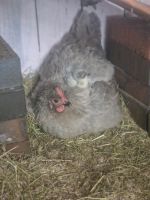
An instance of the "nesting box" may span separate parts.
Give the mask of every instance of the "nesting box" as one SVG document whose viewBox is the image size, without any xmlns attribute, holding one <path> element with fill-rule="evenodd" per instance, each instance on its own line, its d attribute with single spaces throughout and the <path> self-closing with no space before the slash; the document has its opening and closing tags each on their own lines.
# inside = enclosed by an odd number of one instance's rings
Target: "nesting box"
<svg viewBox="0 0 150 200">
<path fill-rule="evenodd" d="M 23 150 L 22 147 L 27 139 L 26 132 L 26 127 L 25 120 L 24 118 L 26 113 L 25 98 L 22 80 L 20 62 L 19 58 L 3 39 L 0 36 L 0 143 L 4 143 L 8 144 L 7 146 L 13 147 L 16 145 L 21 148 L 21 152 Z"/>
<path fill-rule="evenodd" d="M 106 45 L 107 57 L 116 67 L 116 78 L 121 89 L 122 93 L 134 119 L 140 126 L 150 132 L 150 71 L 150 28 L 149 23 L 141 19 L 133 17 L 128 18 L 123 16 L 112 16 L 107 19 L 107 38 Z"/>
</svg>

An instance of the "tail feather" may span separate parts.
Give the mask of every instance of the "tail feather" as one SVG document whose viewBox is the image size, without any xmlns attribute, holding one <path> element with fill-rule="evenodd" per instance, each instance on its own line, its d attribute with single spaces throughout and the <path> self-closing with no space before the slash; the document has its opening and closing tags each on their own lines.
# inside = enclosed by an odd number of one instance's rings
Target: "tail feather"
<svg viewBox="0 0 150 200">
<path fill-rule="evenodd" d="M 89 14 L 88 12 L 84 10 L 80 10 L 76 16 L 76 17 L 70 31 L 76 38 L 81 44 L 86 46 L 87 44 L 91 46 L 95 47 L 99 44 L 100 46 L 101 42 L 101 37 L 100 26 L 100 22 L 98 16 L 93 12 Z"/>
</svg>

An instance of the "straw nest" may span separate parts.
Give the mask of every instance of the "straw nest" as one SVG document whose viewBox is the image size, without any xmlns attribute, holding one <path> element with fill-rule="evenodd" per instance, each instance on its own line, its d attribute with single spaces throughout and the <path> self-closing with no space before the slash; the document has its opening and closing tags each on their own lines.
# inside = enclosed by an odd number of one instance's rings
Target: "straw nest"
<svg viewBox="0 0 150 200">
<path fill-rule="evenodd" d="M 75 200 L 150 200 L 150 139 L 145 132 L 138 127 L 131 118 L 126 107 L 122 100 L 122 106 L 124 114 L 124 119 L 118 127 L 108 130 L 97 135 L 85 135 L 72 139 L 59 139 L 42 132 L 34 119 L 34 116 L 30 115 L 27 116 L 29 138 L 30 142 L 31 150 L 30 154 L 17 157 L 10 152 L 6 152 L 4 146 L 1 145 L 0 156 L 0 196 L 2 200 Z"/>
</svg>

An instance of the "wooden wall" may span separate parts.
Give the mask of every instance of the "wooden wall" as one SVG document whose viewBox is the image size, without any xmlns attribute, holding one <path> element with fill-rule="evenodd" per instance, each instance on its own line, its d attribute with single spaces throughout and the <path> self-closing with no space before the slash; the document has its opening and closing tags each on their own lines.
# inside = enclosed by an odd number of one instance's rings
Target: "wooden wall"
<svg viewBox="0 0 150 200">
<path fill-rule="evenodd" d="M 35 69 L 38 67 L 49 50 L 69 29 L 72 23 L 73 19 L 77 12 L 80 7 L 80 0 L 0 0 L 0 34 L 5 39 L 21 58 L 22 71 L 28 71 L 31 69 Z M 100 18 L 102 22 L 102 43 L 104 47 L 105 29 L 105 23 L 107 15 L 122 14 L 123 10 L 110 4 L 104 2 L 97 5 L 97 9 L 95 10 L 89 6 L 88 10 L 96 12 Z M 36 13 L 37 15 L 38 23 L 38 30 L 37 28 Z M 36 7 L 37 9 L 37 13 L 36 12 Z"/>
</svg>

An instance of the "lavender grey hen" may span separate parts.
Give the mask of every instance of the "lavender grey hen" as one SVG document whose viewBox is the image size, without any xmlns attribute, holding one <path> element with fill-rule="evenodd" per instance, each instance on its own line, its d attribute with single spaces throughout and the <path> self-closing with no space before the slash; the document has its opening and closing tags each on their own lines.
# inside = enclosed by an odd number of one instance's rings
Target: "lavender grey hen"
<svg viewBox="0 0 150 200">
<path fill-rule="evenodd" d="M 36 118 L 43 130 L 51 134 L 64 138 L 73 137 L 82 134 L 98 133 L 108 128 L 116 126 L 121 121 L 121 113 L 118 101 L 118 92 L 117 94 L 114 78 L 114 67 L 105 57 L 101 46 L 100 23 L 98 17 L 93 13 L 89 13 L 86 11 L 79 11 L 76 16 L 70 30 L 50 51 L 39 70 L 39 78 L 36 82 L 29 95 Z"/>
</svg>

